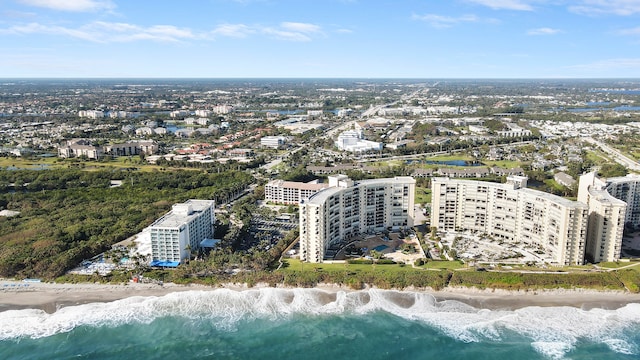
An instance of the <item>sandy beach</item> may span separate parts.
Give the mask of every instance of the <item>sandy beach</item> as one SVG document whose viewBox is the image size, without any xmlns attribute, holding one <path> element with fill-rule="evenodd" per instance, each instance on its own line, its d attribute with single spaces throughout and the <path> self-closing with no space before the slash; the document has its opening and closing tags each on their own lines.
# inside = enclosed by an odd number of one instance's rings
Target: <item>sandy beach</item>
<svg viewBox="0 0 640 360">
<path fill-rule="evenodd" d="M 203 291 L 214 290 L 222 287 L 238 291 L 268 287 L 265 283 L 252 288 L 236 284 L 226 284 L 216 287 L 197 285 L 178 285 L 169 283 L 164 285 L 131 283 L 118 285 L 82 283 L 78 284 L 28 283 L 4 280 L 0 282 L 0 311 L 34 308 L 51 313 L 62 307 L 97 302 L 109 302 L 135 296 L 162 296 L 170 293 L 196 290 Z M 616 291 L 574 290 L 514 291 L 488 289 L 484 290 L 469 288 L 449 288 L 439 291 L 409 288 L 402 291 L 413 292 L 423 292 L 431 294 L 439 301 L 454 300 L 462 302 L 477 308 L 494 309 L 516 309 L 529 306 L 568 306 L 586 309 L 596 308 L 616 309 L 630 303 L 640 303 L 640 294 Z M 333 284 L 320 284 L 315 288 L 331 293 L 342 291 L 355 291 L 350 288 Z"/>
</svg>

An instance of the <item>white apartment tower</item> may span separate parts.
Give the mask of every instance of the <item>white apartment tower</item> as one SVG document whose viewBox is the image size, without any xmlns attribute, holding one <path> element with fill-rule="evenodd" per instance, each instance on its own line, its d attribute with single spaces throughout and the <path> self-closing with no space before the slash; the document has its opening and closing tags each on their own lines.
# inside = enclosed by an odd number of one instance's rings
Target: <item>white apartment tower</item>
<svg viewBox="0 0 640 360">
<path fill-rule="evenodd" d="M 202 240 L 213 238 L 213 234 L 215 218 L 213 200 L 198 200 L 192 199 L 180 204 L 175 204 L 170 212 L 157 220 L 150 226 L 152 253 L 152 265 L 176 266 L 190 257 L 191 251 L 199 248 Z"/>
<path fill-rule="evenodd" d="M 402 177 L 357 181 L 353 181 L 345 175 L 329 176 L 329 187 L 318 192 L 300 203 L 300 240 L 301 260 L 315 263 L 322 262 L 326 254 L 344 245 L 346 241 L 357 235 L 379 232 L 385 230 L 396 230 L 403 229 L 413 226 L 414 214 L 414 203 L 415 181 L 412 177 Z"/>
<path fill-rule="evenodd" d="M 580 176 L 578 196 L 578 201 L 588 204 L 589 208 L 589 223 L 587 237 L 586 259 L 591 262 L 615 261 L 620 259 L 623 234 L 627 209 L 627 204 L 624 200 L 633 202 L 635 197 L 636 181 L 629 178 L 629 182 L 622 181 L 625 178 L 611 178 L 612 182 L 606 181 L 597 177 L 595 171 Z M 633 224 L 633 216 L 630 216 L 628 222 Z"/>
<path fill-rule="evenodd" d="M 606 178 L 606 191 L 617 199 L 624 201 L 627 205 L 625 216 L 625 225 L 630 226 L 637 229 L 640 228 L 640 175 L 634 174 L 630 174 L 623 177 Z"/>
<path fill-rule="evenodd" d="M 526 188 L 527 178 L 519 176 L 509 176 L 506 184 L 445 178 L 432 178 L 432 196 L 431 225 L 446 231 L 470 231 L 487 234 L 508 244 L 521 245 L 527 244 L 540 248 L 551 258 L 553 263 L 561 265 L 583 264 L 587 233 L 588 208 L 586 204 L 569 200 L 543 192 Z"/>
</svg>

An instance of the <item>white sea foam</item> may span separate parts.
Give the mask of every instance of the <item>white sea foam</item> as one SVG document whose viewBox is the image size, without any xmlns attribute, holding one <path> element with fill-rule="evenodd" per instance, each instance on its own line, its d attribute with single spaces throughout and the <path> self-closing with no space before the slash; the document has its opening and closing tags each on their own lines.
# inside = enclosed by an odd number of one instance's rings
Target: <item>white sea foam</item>
<svg viewBox="0 0 640 360">
<path fill-rule="evenodd" d="M 128 323 L 149 323 L 158 318 L 170 316 L 208 320 L 218 328 L 224 330 L 233 330 L 241 320 L 249 320 L 257 318 L 275 320 L 302 314 L 309 316 L 352 314 L 366 314 L 379 311 L 384 311 L 409 320 L 425 323 L 460 341 L 467 342 L 490 341 L 500 341 L 507 331 L 531 339 L 531 347 L 548 358 L 557 359 L 564 357 L 580 339 L 604 344 L 617 353 L 633 355 L 640 354 L 638 348 L 626 334 L 631 329 L 637 332 L 640 327 L 640 304 L 629 304 L 616 310 L 593 309 L 587 310 L 571 307 L 528 307 L 515 310 L 497 310 L 477 309 L 461 302 L 452 300 L 438 301 L 429 293 L 389 291 L 372 289 L 361 291 L 331 293 L 316 289 L 285 289 L 263 288 L 243 291 L 224 289 L 176 292 L 160 297 L 133 297 L 108 303 L 96 303 L 65 307 L 52 314 L 39 310 L 16 310 L 0 312 L 0 340 L 28 337 L 39 338 L 70 331 L 79 326 L 116 326 Z"/>
<path fill-rule="evenodd" d="M 572 346 L 571 344 L 560 342 L 533 342 L 532 346 L 534 349 L 548 358 L 553 359 L 563 359 L 566 353 L 571 350 Z"/>
</svg>

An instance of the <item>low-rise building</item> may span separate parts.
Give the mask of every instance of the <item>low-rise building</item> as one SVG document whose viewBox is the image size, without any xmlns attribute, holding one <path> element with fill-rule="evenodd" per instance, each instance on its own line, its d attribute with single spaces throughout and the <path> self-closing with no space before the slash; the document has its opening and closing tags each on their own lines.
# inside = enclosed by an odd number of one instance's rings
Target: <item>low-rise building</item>
<svg viewBox="0 0 640 360">
<path fill-rule="evenodd" d="M 155 154 L 158 150 L 158 145 L 153 141 L 130 141 L 125 143 L 105 145 L 104 150 L 105 154 L 113 156 L 129 156 L 143 154 L 150 155 Z"/>
<path fill-rule="evenodd" d="M 299 204 L 304 199 L 308 198 L 319 191 L 328 187 L 328 184 L 320 183 L 316 181 L 307 183 L 278 180 L 273 180 L 265 185 L 265 201 L 283 204 Z"/>
<path fill-rule="evenodd" d="M 70 158 L 85 157 L 88 159 L 98 159 L 104 155 L 103 147 L 91 145 L 90 141 L 83 139 L 74 139 L 72 140 L 68 140 L 66 144 L 58 147 L 58 156 L 62 158 Z"/>
<path fill-rule="evenodd" d="M 283 136 L 265 136 L 260 139 L 261 146 L 266 147 L 277 149 L 285 145 L 287 141 L 287 138 Z"/>
<path fill-rule="evenodd" d="M 375 151 L 381 151 L 383 147 L 383 143 L 366 140 L 363 137 L 362 131 L 354 130 L 350 130 L 341 133 L 335 143 L 336 147 L 341 150 L 358 153 L 360 152 Z"/>
</svg>

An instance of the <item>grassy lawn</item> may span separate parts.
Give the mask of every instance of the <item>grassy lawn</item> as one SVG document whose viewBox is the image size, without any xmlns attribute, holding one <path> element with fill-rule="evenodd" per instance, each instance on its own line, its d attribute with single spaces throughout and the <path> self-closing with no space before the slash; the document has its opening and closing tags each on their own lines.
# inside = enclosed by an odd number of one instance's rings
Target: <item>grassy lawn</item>
<svg viewBox="0 0 640 360">
<path fill-rule="evenodd" d="M 466 268 L 466 267 L 462 261 L 431 261 L 431 260 L 424 265 L 419 267 L 419 268 L 430 269 L 446 269 L 453 270 Z"/>
<path fill-rule="evenodd" d="M 10 167 L 25 168 L 32 169 L 37 168 L 42 165 L 49 167 L 53 167 L 57 166 L 58 158 L 54 157 L 46 158 L 37 158 L 29 159 L 10 157 L 0 157 L 0 167 Z"/>
<path fill-rule="evenodd" d="M 598 264 L 599 267 L 603 269 L 616 269 L 624 267 L 632 268 L 638 270 L 640 270 L 640 262 L 603 262 Z"/>
<path fill-rule="evenodd" d="M 416 186 L 415 195 L 415 203 L 418 204 L 426 204 L 431 203 L 431 189 L 429 188 L 420 187 Z"/>
<path fill-rule="evenodd" d="M 284 262 L 290 264 L 282 269 L 285 271 L 319 271 L 317 270 L 326 271 L 361 271 L 365 272 L 378 271 L 382 269 L 390 271 L 405 271 L 408 269 L 413 269 L 409 266 L 400 266 L 396 264 L 373 265 L 369 264 L 359 264 L 337 263 L 304 263 L 297 259 L 288 259 Z"/>
<path fill-rule="evenodd" d="M 587 159 L 588 159 L 597 164 L 600 164 L 605 162 L 609 162 L 609 158 L 604 155 L 604 153 L 598 150 L 599 151 L 587 151 L 586 155 Z"/>
<path fill-rule="evenodd" d="M 496 166 L 502 168 L 509 169 L 516 168 L 520 167 L 521 169 L 526 163 L 518 161 L 503 160 L 497 161 L 482 160 L 482 164 L 483 163 L 488 166 Z"/>
<path fill-rule="evenodd" d="M 283 268 L 284 271 L 290 270 L 293 271 L 316 271 L 320 270 L 325 271 L 360 271 L 364 272 L 379 271 L 401 271 L 416 270 L 412 267 L 407 265 L 405 266 L 401 266 L 397 264 L 385 264 L 381 265 L 363 264 L 331 263 L 303 263 L 297 259 L 287 259 L 288 266 Z M 417 269 L 439 269 L 437 270 L 447 269 L 452 270 L 465 268 L 465 265 L 460 261 L 429 261 L 427 264 L 417 267 Z"/>
</svg>

